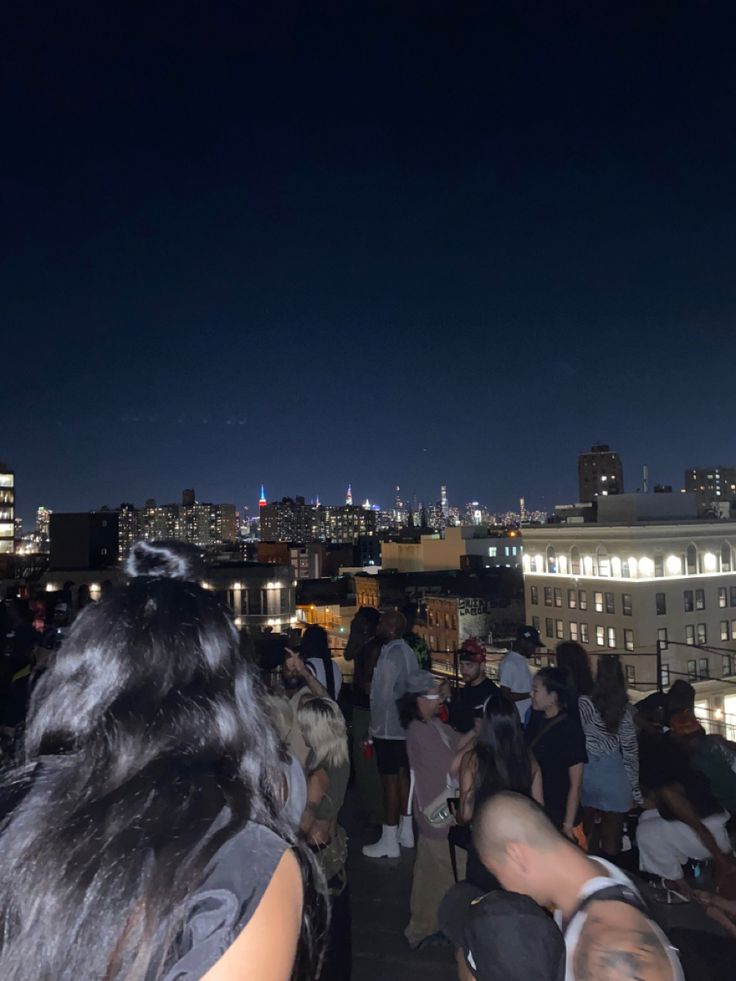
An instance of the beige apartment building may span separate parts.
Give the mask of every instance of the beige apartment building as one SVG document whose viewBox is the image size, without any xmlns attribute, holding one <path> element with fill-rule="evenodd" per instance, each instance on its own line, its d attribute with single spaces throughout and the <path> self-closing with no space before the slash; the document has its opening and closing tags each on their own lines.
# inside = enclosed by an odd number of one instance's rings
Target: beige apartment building
<svg viewBox="0 0 736 981">
<path fill-rule="evenodd" d="M 629 521 L 625 523 L 558 525 L 524 529 L 524 585 L 527 620 L 537 627 L 550 650 L 561 640 L 578 640 L 593 655 L 611 651 L 620 652 L 630 689 L 640 696 L 656 688 L 657 645 L 661 653 L 661 683 L 665 689 L 677 678 L 689 679 L 696 687 L 698 712 L 708 728 L 736 740 L 736 522 L 691 519 L 687 521 Z"/>
</svg>

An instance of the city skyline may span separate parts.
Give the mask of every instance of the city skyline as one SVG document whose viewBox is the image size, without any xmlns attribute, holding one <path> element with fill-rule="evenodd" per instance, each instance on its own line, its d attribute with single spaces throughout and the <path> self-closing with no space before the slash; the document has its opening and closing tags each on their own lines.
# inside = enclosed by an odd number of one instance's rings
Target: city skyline
<svg viewBox="0 0 736 981">
<path fill-rule="evenodd" d="M 183 486 L 200 487 L 207 499 L 255 505 L 261 480 L 273 498 L 298 493 L 340 502 L 350 481 L 356 498 L 390 503 L 392 484 L 432 501 L 445 481 L 455 502 L 476 498 L 499 510 L 516 507 L 519 497 L 545 510 L 576 498 L 576 453 L 604 440 L 622 455 L 630 489 L 646 463 L 654 483 L 681 485 L 684 467 L 730 462 L 734 397 L 729 358 L 736 312 L 734 198 L 736 76 L 721 69 L 731 61 L 727 32 L 715 11 L 590 9 L 571 19 L 562 11 L 527 5 L 471 12 L 398 6 L 325 10 L 319 3 L 276 10 L 193 8 L 179 18 L 151 9 L 143 29 L 132 11 L 75 10 L 61 23 L 33 11 L 7 17 L 7 150 L 3 160 L 5 262 L 0 269 L 0 318 L 10 339 L 0 399 L 5 424 L 0 454 L 18 473 L 18 512 L 29 520 L 40 502 L 61 511 L 175 496 Z"/>
</svg>

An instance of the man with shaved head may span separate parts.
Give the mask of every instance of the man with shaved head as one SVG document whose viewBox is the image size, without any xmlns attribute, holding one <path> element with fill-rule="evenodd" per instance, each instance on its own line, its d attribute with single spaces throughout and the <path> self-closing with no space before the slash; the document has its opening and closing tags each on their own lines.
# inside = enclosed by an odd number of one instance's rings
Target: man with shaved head
<svg viewBox="0 0 736 981">
<path fill-rule="evenodd" d="M 649 917 L 644 902 L 631 881 L 618 868 L 600 858 L 592 859 L 555 829 L 539 806 L 528 797 L 503 791 L 490 798 L 477 812 L 474 819 L 474 841 L 481 861 L 508 891 L 529 896 L 541 906 L 555 909 L 555 919 L 563 933 L 566 947 L 566 981 L 681 981 L 684 977 L 677 954 L 663 933 Z"/>
<path fill-rule="evenodd" d="M 378 624 L 376 635 L 382 643 L 381 652 L 374 671 L 370 694 L 370 732 L 376 752 L 376 759 L 383 786 L 384 806 L 384 821 L 381 838 L 375 843 L 364 847 L 363 854 L 370 858 L 397 858 L 400 854 L 400 846 L 414 847 L 414 839 L 411 817 L 408 813 L 409 781 L 409 767 L 406 749 L 406 732 L 399 719 L 397 700 L 407 692 L 427 691 L 432 682 L 432 675 L 420 669 L 412 648 L 402 639 L 407 629 L 406 619 L 398 610 L 391 610 L 383 614 Z"/>
</svg>

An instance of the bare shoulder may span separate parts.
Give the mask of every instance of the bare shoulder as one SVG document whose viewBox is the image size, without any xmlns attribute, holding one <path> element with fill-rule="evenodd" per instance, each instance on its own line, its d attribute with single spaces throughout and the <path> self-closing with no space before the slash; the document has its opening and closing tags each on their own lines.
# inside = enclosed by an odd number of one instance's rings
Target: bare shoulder
<svg viewBox="0 0 736 981">
<path fill-rule="evenodd" d="M 607 901 L 591 904 L 575 950 L 573 964 L 576 981 L 677 981 L 660 933 L 648 918 L 636 909 L 624 903 Z"/>
<path fill-rule="evenodd" d="M 301 871 L 294 853 L 288 850 L 282 857 L 266 890 L 252 918 L 215 965 L 207 973 L 201 981 L 289 981 L 292 974 L 302 916 L 303 890 Z"/>
</svg>

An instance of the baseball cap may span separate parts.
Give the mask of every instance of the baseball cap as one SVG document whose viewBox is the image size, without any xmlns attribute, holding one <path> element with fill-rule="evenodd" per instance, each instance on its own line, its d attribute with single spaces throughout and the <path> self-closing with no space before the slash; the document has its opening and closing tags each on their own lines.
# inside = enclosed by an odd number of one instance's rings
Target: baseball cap
<svg viewBox="0 0 736 981">
<path fill-rule="evenodd" d="M 533 644 L 537 647 L 541 647 L 543 646 L 539 632 L 535 627 L 526 625 L 519 628 L 517 632 L 517 641 L 525 640 Z"/>
<path fill-rule="evenodd" d="M 485 649 L 476 638 L 471 637 L 464 641 L 459 650 L 459 660 L 480 663 L 484 663 L 486 659 Z"/>
<path fill-rule="evenodd" d="M 463 954 L 478 981 L 508 981 L 513 978 L 523 978 L 527 981 L 562 981 L 565 973 L 565 946 L 562 934 L 552 919 L 529 896 L 497 890 L 487 893 L 467 882 L 461 882 L 450 889 L 441 902 L 438 915 L 441 930 Z"/>
</svg>

